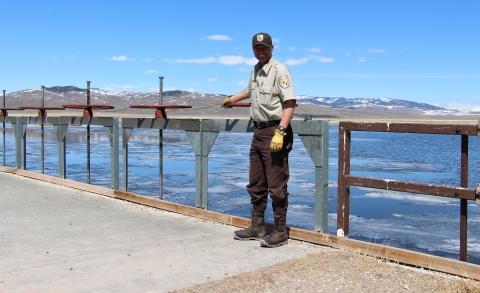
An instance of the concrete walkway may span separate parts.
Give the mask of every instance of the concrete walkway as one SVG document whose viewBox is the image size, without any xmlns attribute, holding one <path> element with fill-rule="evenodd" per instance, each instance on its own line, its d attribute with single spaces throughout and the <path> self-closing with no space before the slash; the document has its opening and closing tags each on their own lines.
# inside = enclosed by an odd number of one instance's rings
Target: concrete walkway
<svg viewBox="0 0 480 293">
<path fill-rule="evenodd" d="M 74 189 L 0 172 L 0 292 L 166 292 L 223 278 L 314 252 L 318 247 L 293 241 L 288 245 L 273 249 L 261 248 L 258 241 L 235 241 L 232 236 L 235 227 L 219 224 Z"/>
</svg>

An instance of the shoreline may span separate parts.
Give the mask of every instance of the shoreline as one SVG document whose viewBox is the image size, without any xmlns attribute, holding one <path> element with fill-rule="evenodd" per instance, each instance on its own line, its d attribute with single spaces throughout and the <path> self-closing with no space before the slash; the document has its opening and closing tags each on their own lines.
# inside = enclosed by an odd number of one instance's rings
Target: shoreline
<svg viewBox="0 0 480 293">
<path fill-rule="evenodd" d="M 475 125 L 479 124 L 480 119 L 480 115 L 467 115 L 463 116 L 445 115 L 429 115 L 407 114 L 399 114 L 372 112 L 358 112 L 351 110 L 346 113 L 335 113 L 339 115 L 319 114 L 307 114 L 302 111 L 294 114 L 293 120 L 305 120 L 305 117 L 311 116 L 313 120 L 323 120 L 335 125 L 343 121 L 362 123 L 420 123 L 443 124 L 468 124 Z M 232 113 L 224 111 L 212 113 L 191 114 L 184 110 L 170 111 L 167 116 L 168 119 L 249 119 L 248 111 L 243 110 Z M 95 111 L 93 117 L 106 117 L 131 118 L 154 118 L 154 111 L 150 110 L 133 111 Z M 51 117 L 70 116 L 74 117 L 83 116 L 82 111 L 63 110 L 59 111 L 52 110 L 48 112 L 47 117 Z M 9 117 L 25 116 L 34 117 L 38 115 L 37 111 L 27 110 L 23 111 L 12 111 L 8 113 Z"/>
</svg>

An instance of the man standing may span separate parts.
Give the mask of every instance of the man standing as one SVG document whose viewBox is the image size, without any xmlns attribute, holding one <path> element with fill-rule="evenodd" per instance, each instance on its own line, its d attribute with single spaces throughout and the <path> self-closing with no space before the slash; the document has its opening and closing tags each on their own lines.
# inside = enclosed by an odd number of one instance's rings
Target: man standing
<svg viewBox="0 0 480 293">
<path fill-rule="evenodd" d="M 258 33 L 252 37 L 253 53 L 259 62 L 252 69 L 248 86 L 245 90 L 229 97 L 222 102 L 222 107 L 228 107 L 228 104 L 251 98 L 250 114 L 255 126 L 250 152 L 249 183 L 246 188 L 250 195 L 252 206 L 252 222 L 250 228 L 234 231 L 234 238 L 240 240 L 261 240 L 261 246 L 270 247 L 275 247 L 286 244 L 288 240 L 288 236 L 286 228 L 286 219 L 288 203 L 288 197 L 287 184 L 289 177 L 288 155 L 292 147 L 293 141 L 293 134 L 290 124 L 296 104 L 294 89 L 290 72 L 287 67 L 276 60 L 272 55 L 274 48 L 270 35 L 266 33 Z M 267 206 L 269 191 L 271 196 L 274 219 L 274 228 L 272 233 L 267 236 L 264 218 L 264 213 Z"/>
</svg>

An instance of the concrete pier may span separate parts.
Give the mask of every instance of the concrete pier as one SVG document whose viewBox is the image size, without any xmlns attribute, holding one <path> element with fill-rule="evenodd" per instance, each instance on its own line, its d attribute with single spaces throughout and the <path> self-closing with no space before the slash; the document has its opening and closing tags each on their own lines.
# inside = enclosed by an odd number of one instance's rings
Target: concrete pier
<svg viewBox="0 0 480 293">
<path fill-rule="evenodd" d="M 235 227 L 157 209 L 121 200 L 7 173 L 0 172 L 0 292 L 166 292 L 219 279 L 311 253 L 319 249 L 315 246 L 291 240 L 289 245 L 273 249 L 261 248 L 258 241 L 235 241 L 232 236 Z"/>
</svg>

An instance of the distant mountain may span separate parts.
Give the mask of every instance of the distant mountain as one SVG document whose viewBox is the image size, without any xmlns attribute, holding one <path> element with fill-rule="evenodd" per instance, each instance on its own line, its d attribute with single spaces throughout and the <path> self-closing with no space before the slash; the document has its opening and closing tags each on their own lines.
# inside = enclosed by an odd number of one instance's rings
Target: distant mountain
<svg viewBox="0 0 480 293">
<path fill-rule="evenodd" d="M 346 116 L 350 113 L 361 113 L 362 117 L 381 115 L 389 117 L 407 115 L 468 115 L 468 113 L 443 108 L 429 104 L 410 101 L 386 98 L 376 99 L 371 98 L 353 99 L 341 97 L 315 97 L 298 95 L 297 100 L 299 107 L 295 111 L 296 115 L 313 115 L 318 118 L 330 118 Z M 219 107 L 222 100 L 226 98 L 226 95 L 179 91 L 164 91 L 162 96 L 163 104 L 192 105 L 192 110 L 175 110 L 175 113 L 211 115 L 230 116 L 232 111 L 228 112 Z M 106 91 L 96 88 L 90 88 L 90 103 L 95 104 L 115 106 L 115 110 L 107 110 L 112 112 L 135 113 L 150 113 L 153 109 L 130 109 L 130 105 L 139 104 L 147 105 L 159 103 L 159 93 L 131 92 L 114 92 Z M 60 107 L 65 104 L 86 104 L 86 89 L 79 88 L 74 86 L 54 86 L 45 88 L 44 103 L 46 107 Z M 39 106 L 41 102 L 41 89 L 29 89 L 6 94 L 6 107 L 33 106 Z M 248 108 L 237 108 L 234 112 L 248 117 Z"/>
<path fill-rule="evenodd" d="M 359 98 L 351 99 L 340 97 L 321 97 L 301 96 L 297 96 L 297 102 L 302 103 L 335 108 L 357 109 L 362 108 L 382 107 L 388 109 L 397 108 L 414 109 L 430 111 L 431 110 L 447 110 L 444 108 L 424 103 L 420 103 L 411 101 L 395 99 L 385 98 L 376 99 L 372 98 Z"/>
</svg>

